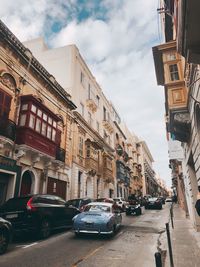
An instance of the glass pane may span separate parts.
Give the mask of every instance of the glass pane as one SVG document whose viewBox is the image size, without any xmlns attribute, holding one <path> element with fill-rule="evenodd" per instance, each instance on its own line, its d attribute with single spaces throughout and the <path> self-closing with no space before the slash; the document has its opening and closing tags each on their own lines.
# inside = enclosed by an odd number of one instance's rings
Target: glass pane
<svg viewBox="0 0 200 267">
<path fill-rule="evenodd" d="M 47 116 L 44 112 L 43 117 L 43 118 L 46 122 L 47 120 Z"/>
<path fill-rule="evenodd" d="M 22 126 L 24 126 L 26 122 L 26 114 L 21 114 L 20 119 L 19 125 Z"/>
<path fill-rule="evenodd" d="M 41 131 L 41 120 L 37 118 L 36 123 L 36 131 L 39 132 Z"/>
<path fill-rule="evenodd" d="M 47 124 L 43 122 L 42 125 L 42 129 L 41 133 L 46 136 L 46 132 Z"/>
<path fill-rule="evenodd" d="M 48 123 L 52 125 L 52 118 L 50 117 L 48 117 Z"/>
<path fill-rule="evenodd" d="M 28 104 L 23 104 L 21 110 L 23 110 L 23 111 L 28 109 Z"/>
<path fill-rule="evenodd" d="M 36 106 L 32 104 L 31 109 L 32 112 L 36 113 Z"/>
<path fill-rule="evenodd" d="M 39 109 L 38 108 L 37 115 L 40 117 L 42 117 L 42 111 Z"/>
<path fill-rule="evenodd" d="M 54 128 L 52 131 L 52 141 L 55 141 L 56 134 L 56 130 Z"/>
<path fill-rule="evenodd" d="M 49 125 L 47 128 L 47 138 L 50 138 L 51 140 L 51 135 L 52 129 Z"/>
<path fill-rule="evenodd" d="M 56 127 L 57 125 L 56 121 L 53 121 L 53 127 L 57 128 Z"/>
<path fill-rule="evenodd" d="M 34 129 L 35 123 L 35 116 L 31 114 L 30 116 L 29 123 L 29 127 L 33 129 Z"/>
</svg>

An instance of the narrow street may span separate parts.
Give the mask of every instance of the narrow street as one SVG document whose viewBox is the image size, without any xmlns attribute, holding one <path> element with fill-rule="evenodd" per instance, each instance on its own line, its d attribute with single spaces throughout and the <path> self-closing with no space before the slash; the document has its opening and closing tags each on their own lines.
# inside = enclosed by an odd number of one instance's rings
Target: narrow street
<svg viewBox="0 0 200 267">
<path fill-rule="evenodd" d="M 167 222 L 169 214 L 169 205 L 171 204 L 166 203 L 161 210 L 143 210 L 143 214 L 137 217 L 136 215 L 127 216 L 123 213 L 123 224 L 120 230 L 113 238 L 94 236 L 82 236 L 77 238 L 71 230 L 54 233 L 52 235 L 49 239 L 41 241 L 28 239 L 26 241 L 18 240 L 13 243 L 6 254 L 0 257 L 0 266 L 9 267 L 39 267 L 43 266 L 54 267 L 95 267 L 99 266 L 104 267 L 110 266 L 111 267 L 126 266 L 155 267 L 154 253 L 157 251 L 157 242 L 159 235 L 165 228 L 165 223 Z"/>
</svg>

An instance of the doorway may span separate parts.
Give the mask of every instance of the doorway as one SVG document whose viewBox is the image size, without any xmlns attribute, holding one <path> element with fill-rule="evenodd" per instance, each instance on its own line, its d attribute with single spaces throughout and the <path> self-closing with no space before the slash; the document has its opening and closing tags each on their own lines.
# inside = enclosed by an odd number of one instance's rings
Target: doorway
<svg viewBox="0 0 200 267">
<path fill-rule="evenodd" d="M 31 194 L 32 180 L 32 175 L 30 171 L 25 171 L 22 177 L 21 185 L 20 196 L 27 195 L 27 194 Z"/>
</svg>

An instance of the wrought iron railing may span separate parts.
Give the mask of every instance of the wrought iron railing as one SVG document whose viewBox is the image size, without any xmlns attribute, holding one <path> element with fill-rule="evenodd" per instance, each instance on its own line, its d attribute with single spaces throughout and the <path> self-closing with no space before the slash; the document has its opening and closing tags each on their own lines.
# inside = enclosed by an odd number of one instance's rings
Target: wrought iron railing
<svg viewBox="0 0 200 267">
<path fill-rule="evenodd" d="M 65 158 L 66 152 L 65 150 L 59 147 L 57 147 L 56 152 L 56 160 L 58 160 L 64 162 L 65 162 Z"/>
<path fill-rule="evenodd" d="M 16 137 L 16 124 L 12 121 L 8 119 L 5 119 L 1 118 L 0 121 L 0 135 L 12 140 L 13 141 L 15 141 Z"/>
</svg>

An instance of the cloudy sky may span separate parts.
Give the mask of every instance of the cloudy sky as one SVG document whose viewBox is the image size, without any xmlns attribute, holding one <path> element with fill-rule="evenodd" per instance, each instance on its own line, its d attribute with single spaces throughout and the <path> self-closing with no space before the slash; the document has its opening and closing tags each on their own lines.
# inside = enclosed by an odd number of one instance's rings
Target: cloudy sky
<svg viewBox="0 0 200 267">
<path fill-rule="evenodd" d="M 83 57 L 93 73 L 105 94 L 113 103 L 121 116 L 128 126 L 130 130 L 134 131 L 138 136 L 146 141 L 154 159 L 154 169 L 167 183 L 170 187 L 170 171 L 168 167 L 168 151 L 166 139 L 164 119 L 164 91 L 162 87 L 158 87 L 156 83 L 152 53 L 151 47 L 160 44 L 160 34 L 159 19 L 157 13 L 158 4 L 159 0 L 36 0 L 32 1 L 22 0 L 0 0 L 1 5 L 0 16 L 2 20 L 21 41 L 26 41 L 36 37 L 43 36 L 50 47 L 57 47 L 75 43 L 78 47 Z"/>
</svg>

